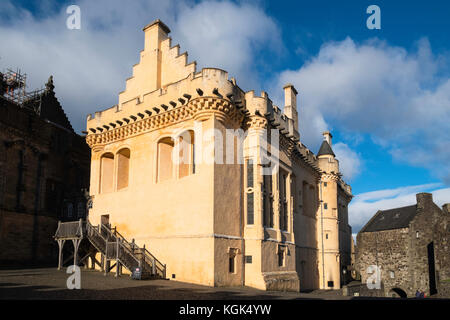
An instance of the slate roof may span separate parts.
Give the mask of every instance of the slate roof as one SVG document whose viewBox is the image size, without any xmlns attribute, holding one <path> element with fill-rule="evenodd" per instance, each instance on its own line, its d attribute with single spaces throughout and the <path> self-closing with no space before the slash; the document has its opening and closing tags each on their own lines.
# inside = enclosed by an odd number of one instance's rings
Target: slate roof
<svg viewBox="0 0 450 320">
<path fill-rule="evenodd" d="M 335 156 L 334 152 L 333 152 L 331 147 L 325 139 L 322 143 L 318 153 L 317 156 L 324 155 L 330 155 Z"/>
<path fill-rule="evenodd" d="M 54 90 L 53 78 L 54 77 L 50 76 L 45 89 L 40 92 L 32 99 L 27 100 L 23 103 L 23 107 L 33 111 L 38 114 L 39 117 L 52 123 L 60 126 L 72 132 L 74 132 L 73 128 L 66 114 L 57 98 L 56 98 Z"/>
<path fill-rule="evenodd" d="M 415 216 L 417 211 L 416 205 L 409 206 L 397 208 L 386 210 L 382 210 L 378 211 L 366 225 L 362 228 L 360 232 L 370 232 L 395 229 L 406 228 Z"/>
</svg>

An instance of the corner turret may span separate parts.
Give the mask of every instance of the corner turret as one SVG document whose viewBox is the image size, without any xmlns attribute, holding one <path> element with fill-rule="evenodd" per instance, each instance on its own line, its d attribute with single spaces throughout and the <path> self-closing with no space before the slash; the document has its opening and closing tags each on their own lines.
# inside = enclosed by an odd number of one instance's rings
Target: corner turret
<svg viewBox="0 0 450 320">
<path fill-rule="evenodd" d="M 328 131 L 324 131 L 326 132 L 323 132 L 324 139 L 317 155 L 318 157 L 325 156 L 332 156 L 334 159 L 335 155 L 332 149 L 332 134 Z"/>
</svg>

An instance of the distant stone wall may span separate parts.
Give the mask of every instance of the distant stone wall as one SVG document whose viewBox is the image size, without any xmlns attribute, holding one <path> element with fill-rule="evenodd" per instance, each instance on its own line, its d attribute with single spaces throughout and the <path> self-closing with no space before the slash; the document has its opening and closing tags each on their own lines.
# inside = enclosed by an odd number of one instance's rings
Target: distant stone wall
<svg viewBox="0 0 450 320">
<path fill-rule="evenodd" d="M 345 296 L 360 297 L 385 297 L 385 294 L 383 286 L 379 289 L 369 289 L 366 284 L 367 283 L 356 282 L 355 283 L 351 283 L 343 287 L 343 295 Z"/>
<path fill-rule="evenodd" d="M 377 265 L 381 270 L 381 285 L 384 290 L 384 295 L 387 296 L 392 288 L 399 288 L 406 292 L 408 296 L 413 295 L 415 291 L 411 286 L 409 282 L 408 255 L 408 249 L 410 245 L 408 230 L 406 227 L 401 229 L 389 230 L 374 232 L 367 232 L 359 233 L 357 241 L 358 244 L 356 256 L 357 269 L 361 276 L 361 281 L 364 285 L 370 275 L 366 272 L 369 265 Z M 367 292 L 371 297 L 374 291 L 371 290 Z M 375 296 L 379 296 L 377 292 Z"/>
<path fill-rule="evenodd" d="M 450 279 L 447 281 L 441 281 L 438 285 L 438 292 L 437 297 L 441 298 L 445 298 L 450 299 Z"/>
</svg>

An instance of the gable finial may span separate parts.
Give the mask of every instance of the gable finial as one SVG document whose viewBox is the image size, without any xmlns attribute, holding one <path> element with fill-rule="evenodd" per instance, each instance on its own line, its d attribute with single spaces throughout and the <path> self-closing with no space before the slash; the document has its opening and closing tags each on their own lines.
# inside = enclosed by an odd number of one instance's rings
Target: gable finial
<svg viewBox="0 0 450 320">
<path fill-rule="evenodd" d="M 48 80 L 45 86 L 46 87 L 46 91 L 52 91 L 54 90 L 53 77 L 52 75 L 51 75 Z"/>
</svg>

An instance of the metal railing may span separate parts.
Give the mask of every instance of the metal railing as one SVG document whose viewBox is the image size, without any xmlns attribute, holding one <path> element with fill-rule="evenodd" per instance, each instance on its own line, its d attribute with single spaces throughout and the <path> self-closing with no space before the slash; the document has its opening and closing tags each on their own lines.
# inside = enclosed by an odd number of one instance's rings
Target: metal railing
<svg viewBox="0 0 450 320">
<path fill-rule="evenodd" d="M 105 225 L 101 225 L 102 233 L 106 233 L 108 237 L 111 244 L 107 251 L 117 252 L 117 250 L 123 250 L 123 253 L 118 255 L 122 257 L 124 253 L 127 254 L 140 264 L 138 265 L 144 268 L 144 270 L 149 272 L 153 275 L 156 275 L 165 278 L 166 274 L 166 265 L 162 263 L 148 251 L 145 247 L 141 248 L 133 242 L 129 243 L 124 236 L 120 234 L 116 227 L 110 228 Z M 118 249 L 112 249 L 112 243 L 118 243 L 119 243 Z"/>
<path fill-rule="evenodd" d="M 98 249 L 105 254 L 106 259 L 118 261 L 130 271 L 132 271 L 136 267 L 141 267 L 141 262 L 133 253 L 128 247 L 128 243 L 125 238 L 116 236 L 110 228 L 104 225 L 93 226 L 88 222 L 86 222 L 86 226 L 88 231 L 88 235 L 92 241 L 94 246 Z"/>
<path fill-rule="evenodd" d="M 115 259 L 119 261 L 131 271 L 136 267 L 142 267 L 147 272 L 153 275 L 156 275 L 165 278 L 166 274 L 166 265 L 162 263 L 148 251 L 145 247 L 141 248 L 133 242 L 129 242 L 117 229 L 116 227 L 112 228 L 106 225 L 99 225 L 95 227 L 91 226 L 89 222 L 87 222 L 90 228 L 96 228 L 97 234 L 105 239 L 105 253 L 108 259 Z"/>
</svg>

